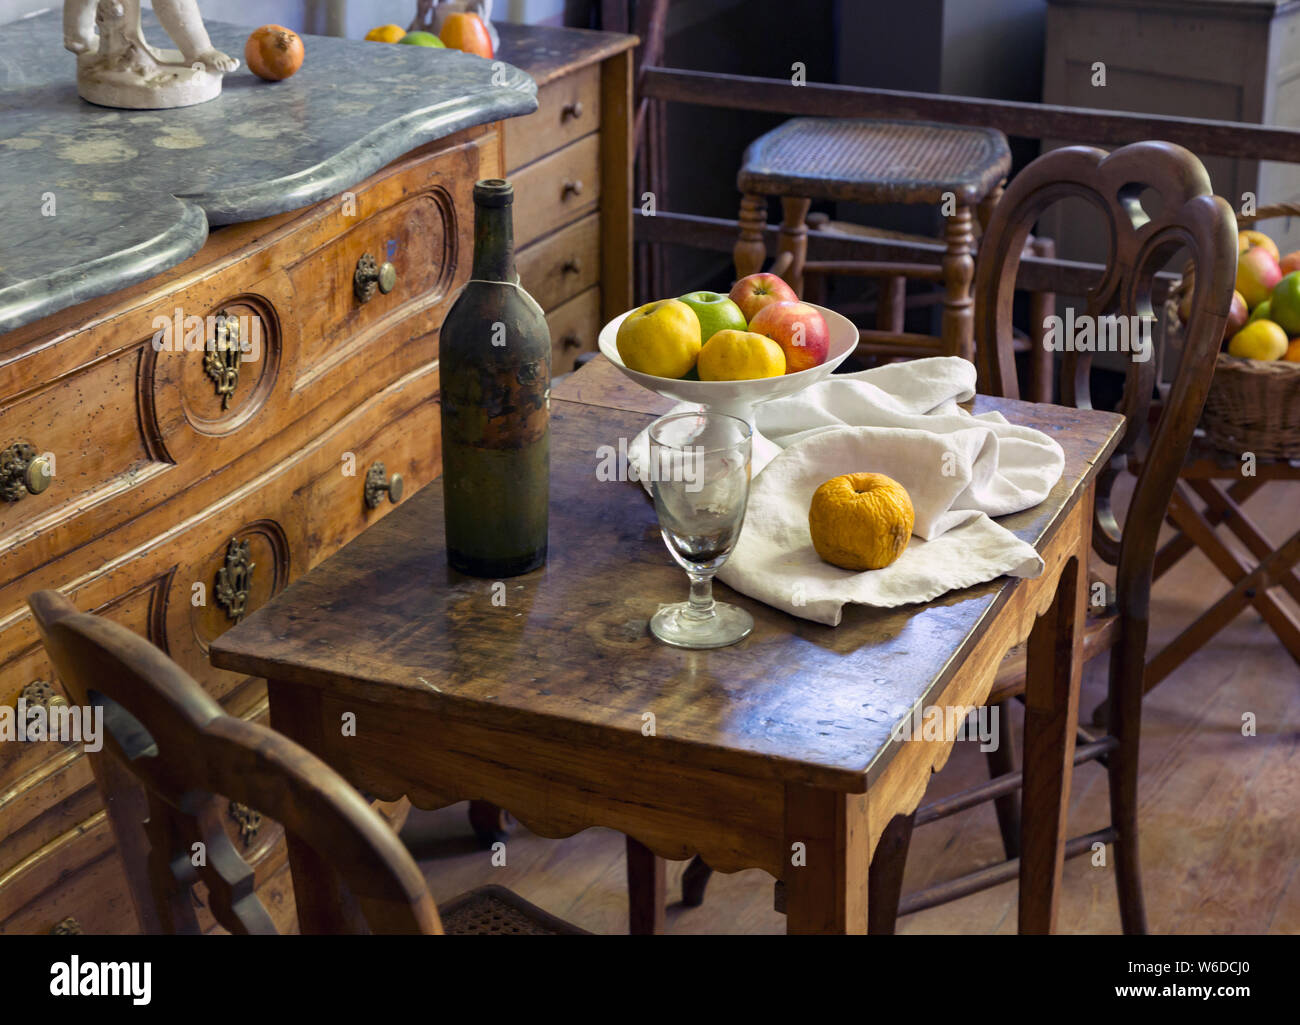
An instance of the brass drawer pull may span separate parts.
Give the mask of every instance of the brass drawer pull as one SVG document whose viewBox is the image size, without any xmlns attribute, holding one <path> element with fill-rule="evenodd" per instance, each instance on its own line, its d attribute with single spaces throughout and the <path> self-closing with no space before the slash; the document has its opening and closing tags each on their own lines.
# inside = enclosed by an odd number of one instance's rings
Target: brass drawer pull
<svg viewBox="0 0 1300 1025">
<path fill-rule="evenodd" d="M 358 261 L 354 275 L 354 293 L 359 302 L 364 303 L 373 298 L 376 290 L 384 294 L 390 294 L 396 286 L 397 278 L 396 269 L 392 263 L 386 261 L 381 267 L 370 253 L 365 253 Z"/>
<path fill-rule="evenodd" d="M 583 184 L 581 180 L 566 180 L 563 187 L 562 198 L 567 199 L 570 195 L 575 196 L 580 196 L 583 191 Z"/>
<path fill-rule="evenodd" d="M 388 479 L 384 462 L 376 462 L 369 470 L 366 477 L 364 489 L 364 498 L 366 506 L 370 509 L 374 509 L 381 505 L 385 492 L 393 505 L 401 500 L 404 489 L 404 482 L 401 474 L 394 474 Z"/>
<path fill-rule="evenodd" d="M 49 931 L 49 935 L 84 935 L 84 930 L 80 922 L 74 917 L 67 917 L 52 927 Z"/>
<path fill-rule="evenodd" d="M 564 262 L 561 269 L 563 274 L 577 274 L 581 273 L 581 264 L 579 260 L 575 258 L 570 258 Z"/>
<path fill-rule="evenodd" d="M 48 489 L 53 477 L 53 467 L 48 455 L 39 454 L 35 447 L 25 442 L 16 442 L 0 453 L 0 498 L 7 502 L 17 502 L 29 494 L 37 495 Z"/>
<path fill-rule="evenodd" d="M 564 350 L 580 348 L 581 341 L 577 335 L 573 333 L 569 333 L 563 337 L 561 343 Z"/>
<path fill-rule="evenodd" d="M 577 119 L 581 117 L 584 109 L 581 101 L 573 101 L 564 105 L 561 112 L 561 121 L 563 122 L 570 118 Z"/>
</svg>

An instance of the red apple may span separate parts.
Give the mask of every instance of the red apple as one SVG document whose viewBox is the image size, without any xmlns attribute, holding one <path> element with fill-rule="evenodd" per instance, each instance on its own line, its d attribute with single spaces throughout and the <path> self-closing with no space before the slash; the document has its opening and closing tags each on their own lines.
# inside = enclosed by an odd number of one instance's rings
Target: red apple
<svg viewBox="0 0 1300 1025">
<path fill-rule="evenodd" d="M 1295 271 L 1300 270 L 1300 249 L 1287 254 L 1279 260 L 1279 266 L 1281 271 L 1284 276 Z"/>
<path fill-rule="evenodd" d="M 1224 344 L 1234 335 L 1243 328 L 1248 321 L 1250 312 L 1244 298 L 1240 292 L 1234 290 L 1232 298 L 1223 340 Z"/>
<path fill-rule="evenodd" d="M 797 295 L 785 281 L 778 276 L 770 273 L 757 273 L 742 278 L 733 287 L 729 295 L 730 299 L 739 307 L 747 322 L 751 322 L 756 314 L 767 305 L 778 302 L 799 300 Z"/>
<path fill-rule="evenodd" d="M 796 300 L 775 302 L 765 306 L 750 321 L 749 328 L 751 332 L 763 335 L 777 342 L 785 353 L 787 374 L 799 372 L 822 364 L 828 356 L 830 339 L 828 327 L 822 314 L 813 306 Z"/>
<path fill-rule="evenodd" d="M 1269 297 L 1273 289 L 1283 276 L 1278 263 L 1267 249 L 1261 246 L 1256 246 L 1239 255 L 1235 289 L 1240 292 L 1252 310 Z"/>
</svg>

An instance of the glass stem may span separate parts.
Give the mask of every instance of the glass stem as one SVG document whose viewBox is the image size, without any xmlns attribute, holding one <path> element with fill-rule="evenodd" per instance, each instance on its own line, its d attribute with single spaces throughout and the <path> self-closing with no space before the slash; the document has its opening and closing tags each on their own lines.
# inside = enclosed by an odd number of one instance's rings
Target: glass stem
<svg viewBox="0 0 1300 1025">
<path fill-rule="evenodd" d="M 692 619 L 706 619 L 713 616 L 715 603 L 712 594 L 712 574 L 703 575 L 689 574 L 691 583 L 690 587 L 689 608 L 685 614 Z"/>
</svg>

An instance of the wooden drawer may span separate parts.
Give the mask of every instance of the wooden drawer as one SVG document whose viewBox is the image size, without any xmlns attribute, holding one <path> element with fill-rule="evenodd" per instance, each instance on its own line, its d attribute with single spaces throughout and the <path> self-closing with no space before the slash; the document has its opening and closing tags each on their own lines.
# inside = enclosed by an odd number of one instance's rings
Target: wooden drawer
<svg viewBox="0 0 1300 1025">
<path fill-rule="evenodd" d="M 372 507 L 364 500 L 369 470 L 383 464 L 376 478 L 390 484 L 395 473 L 402 477 L 403 499 L 433 480 L 441 471 L 440 414 L 437 365 L 431 364 L 394 385 L 384 394 L 390 416 L 348 423 L 331 438 L 331 446 L 342 455 L 327 471 L 308 483 L 296 504 L 305 510 L 308 518 L 309 564 L 314 566 L 394 508 L 388 493 L 378 493 L 378 505 Z M 390 415 L 400 407 L 401 415 Z"/>
<path fill-rule="evenodd" d="M 517 266 L 522 285 L 548 313 L 574 296 L 598 284 L 600 279 L 600 255 L 601 228 L 599 215 L 593 214 L 535 243 L 518 253 Z"/>
<path fill-rule="evenodd" d="M 515 188 L 514 224 L 516 245 L 520 248 L 598 208 L 601 189 L 600 162 L 600 134 L 592 134 L 526 167 L 513 177 Z"/>
<path fill-rule="evenodd" d="M 552 376 L 573 371 L 575 358 L 583 352 L 596 350 L 601 321 L 601 292 L 599 288 L 592 288 L 563 304 L 546 317 L 552 340 Z"/>
<path fill-rule="evenodd" d="M 436 333 L 453 292 L 470 271 L 462 257 L 472 249 L 472 223 L 454 212 L 469 207 L 473 180 L 500 173 L 499 135 L 491 132 L 446 150 L 418 152 L 344 196 L 298 215 L 224 229 L 165 286 L 118 302 L 100 319 L 69 333 L 0 340 L 0 449 L 20 440 L 53 454 L 56 473 L 48 491 L 0 505 L 0 581 L 11 581 L 176 496 L 209 501 L 233 491 L 320 435 L 320 423 L 333 424 L 378 390 L 436 358 Z M 206 318 L 225 312 L 262 326 L 257 359 L 239 363 L 235 391 L 223 397 L 205 368 L 204 338 L 217 326 Z M 387 259 L 390 252 L 399 275 L 395 291 L 361 304 L 353 294 L 352 277 L 361 254 Z M 197 351 L 154 349 L 154 318 L 174 325 L 176 310 L 202 324 Z M 15 606 L 0 601 L 0 628 Z"/>
<path fill-rule="evenodd" d="M 594 64 L 548 83 L 538 90 L 538 110 L 529 116 L 506 120 L 503 131 L 506 163 L 511 175 L 524 166 L 598 129 L 601 121 L 600 65 Z"/>
<path fill-rule="evenodd" d="M 42 934 L 50 932 L 62 921 L 71 917 L 86 934 L 129 934 L 139 930 L 123 866 L 114 853 L 112 830 L 103 811 L 56 839 L 12 869 L 0 874 L 0 934 Z"/>
</svg>

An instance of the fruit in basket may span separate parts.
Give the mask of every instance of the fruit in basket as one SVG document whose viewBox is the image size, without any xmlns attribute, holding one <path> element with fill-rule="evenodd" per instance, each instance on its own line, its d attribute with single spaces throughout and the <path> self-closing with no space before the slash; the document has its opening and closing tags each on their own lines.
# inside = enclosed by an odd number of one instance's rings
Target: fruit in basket
<svg viewBox="0 0 1300 1025">
<path fill-rule="evenodd" d="M 1246 325 L 1243 329 L 1233 336 L 1229 343 L 1228 352 L 1231 356 L 1248 359 L 1270 361 L 1281 359 L 1288 351 L 1289 342 L 1286 332 L 1277 324 L 1269 320 L 1260 319 Z"/>
<path fill-rule="evenodd" d="M 445 46 L 490 59 L 494 56 L 491 38 L 486 27 L 477 14 L 466 12 L 449 14 L 442 26 L 440 37 Z"/>
<path fill-rule="evenodd" d="M 741 279 L 733 286 L 729 297 L 739 307 L 747 322 L 751 322 L 760 309 L 769 304 L 782 301 L 797 301 L 798 297 L 788 284 L 778 276 L 770 273 L 756 273 Z"/>
<path fill-rule="evenodd" d="M 1281 279 L 1282 275 L 1276 259 L 1263 247 L 1254 247 L 1239 256 L 1236 280 L 1236 288 L 1243 296 L 1252 309 L 1268 298 L 1273 289 Z"/>
<path fill-rule="evenodd" d="M 1245 326 L 1250 318 L 1250 312 L 1244 298 L 1239 291 L 1234 290 L 1231 303 L 1224 335 L 1224 340 L 1229 339 Z M 1269 299 L 1260 304 L 1261 308 L 1268 307 Z"/>
<path fill-rule="evenodd" d="M 699 351 L 698 370 L 701 381 L 730 381 L 749 380 L 783 376 L 786 371 L 786 360 L 782 348 L 770 338 L 753 332 L 729 329 L 715 333 Z"/>
<path fill-rule="evenodd" d="M 915 518 L 913 505 L 905 488 L 895 480 L 879 473 L 853 473 L 835 477 L 819 485 L 812 498 L 809 511 L 809 530 L 815 550 L 822 560 L 845 569 L 859 571 L 883 568 L 893 563 L 902 555 L 910 540 Z"/>
<path fill-rule="evenodd" d="M 647 303 L 635 310 L 622 321 L 617 332 L 616 345 L 624 365 L 634 371 L 660 377 L 680 379 L 694 367 L 701 351 L 700 323 L 695 313 L 687 304 L 675 299 Z"/>
<path fill-rule="evenodd" d="M 749 330 L 769 337 L 780 345 L 785 355 L 786 373 L 794 373 L 817 366 L 825 361 L 829 352 L 830 340 L 829 329 L 822 314 L 812 305 L 797 301 L 771 303 L 760 310 L 749 323 Z"/>
<path fill-rule="evenodd" d="M 1260 319 L 1270 319 L 1271 309 L 1271 300 L 1265 300 L 1256 307 L 1250 314 L 1248 319 L 1248 323 Z"/>
<path fill-rule="evenodd" d="M 1268 318 L 1281 326 L 1288 336 L 1300 335 L 1300 272 L 1292 272 L 1281 279 L 1274 289 L 1269 299 L 1270 311 Z"/>
<path fill-rule="evenodd" d="M 1295 271 L 1300 270 L 1300 249 L 1284 255 L 1279 262 L 1279 266 L 1284 275 Z"/>
<path fill-rule="evenodd" d="M 699 319 L 701 330 L 701 341 L 706 342 L 718 331 L 729 329 L 743 331 L 747 329 L 747 322 L 739 307 L 726 295 L 709 291 L 695 291 L 679 297 L 680 301 L 691 307 Z"/>
<path fill-rule="evenodd" d="M 279 25 L 269 24 L 256 29 L 247 40 L 245 48 L 245 60 L 248 67 L 257 75 L 266 81 L 279 81 L 289 78 L 301 68 L 305 55 L 304 45 L 301 38 L 291 30 Z"/>
<path fill-rule="evenodd" d="M 1264 233 L 1253 230 L 1240 230 L 1239 235 L 1239 253 L 1244 253 L 1253 248 L 1262 248 L 1269 252 L 1275 261 L 1279 261 L 1281 257 L 1278 249 L 1274 241 Z"/>
<path fill-rule="evenodd" d="M 1286 361 L 1300 363 L 1300 338 L 1291 340 L 1289 344 L 1287 351 L 1282 358 Z"/>
</svg>

